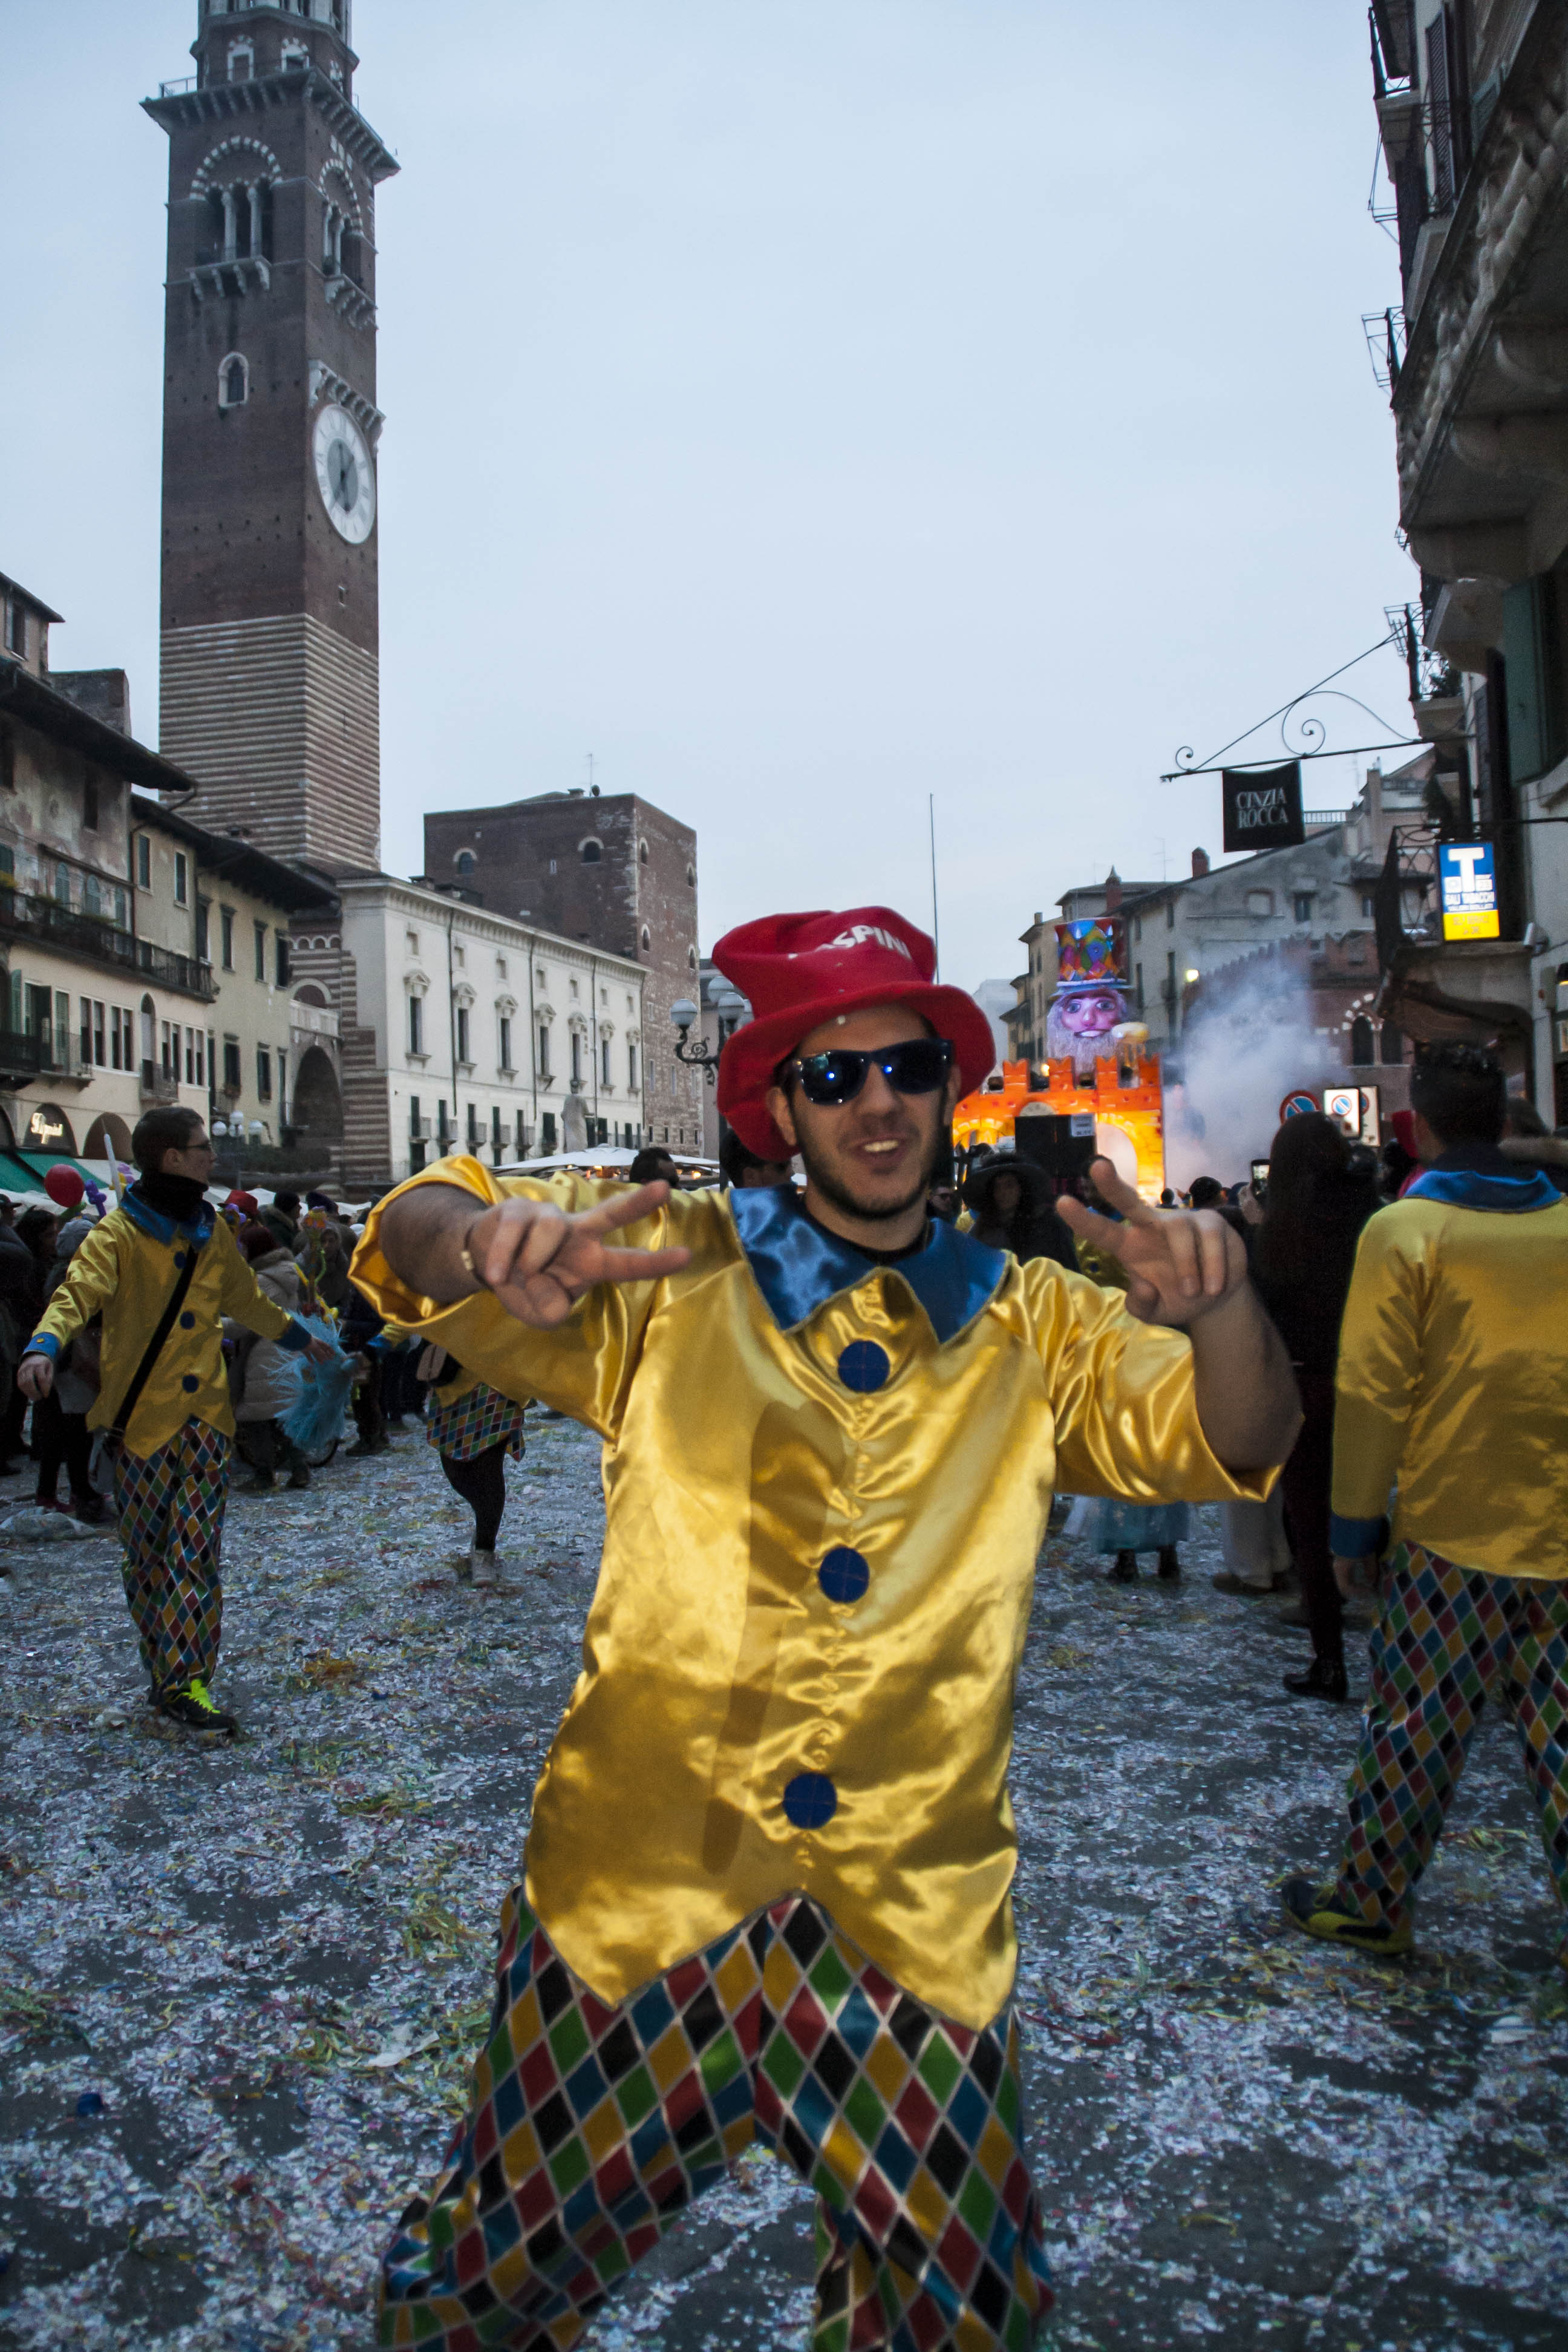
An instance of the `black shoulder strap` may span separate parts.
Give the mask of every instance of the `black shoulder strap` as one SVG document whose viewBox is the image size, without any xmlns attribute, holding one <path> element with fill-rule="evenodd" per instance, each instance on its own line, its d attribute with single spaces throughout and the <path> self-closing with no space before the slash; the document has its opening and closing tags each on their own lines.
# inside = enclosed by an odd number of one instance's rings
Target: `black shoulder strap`
<svg viewBox="0 0 1568 2352">
<path fill-rule="evenodd" d="M 142 1392 L 175 1322 L 193 1279 L 198 1251 L 196 1245 L 187 1238 L 184 1243 L 184 1259 L 161 1318 L 118 1409 L 110 1435 L 122 1441 Z"/>
</svg>

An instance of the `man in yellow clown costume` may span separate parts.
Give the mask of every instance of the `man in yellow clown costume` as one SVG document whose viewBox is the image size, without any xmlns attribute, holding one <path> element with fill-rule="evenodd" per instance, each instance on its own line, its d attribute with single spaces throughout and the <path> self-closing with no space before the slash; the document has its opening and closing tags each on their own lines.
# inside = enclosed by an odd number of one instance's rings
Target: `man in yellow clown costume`
<svg viewBox="0 0 1568 2352">
<path fill-rule="evenodd" d="M 221 1548 L 235 1423 L 222 1345 L 225 1315 L 285 1349 L 321 1363 L 334 1350 L 262 1291 L 226 1224 L 205 1200 L 215 1156 L 199 1113 L 172 1105 L 144 1113 L 132 1136 L 140 1178 L 79 1245 L 22 1357 L 17 1385 L 33 1401 L 49 1393 L 60 1352 L 97 1317 L 102 1318 L 101 1387 L 88 1425 L 121 1438 L 113 1454 L 113 1486 L 124 1586 L 154 1705 L 162 1715 L 197 1732 L 234 1734 L 237 1722 L 210 1693 L 221 1630 Z"/>
<path fill-rule="evenodd" d="M 1075 1230 L 1121 1258 L 1126 1299 L 1043 1260 L 1025 1265 L 926 1217 L 927 1187 L 956 1101 L 993 1064 L 986 1021 L 963 992 L 932 984 L 932 942 L 893 911 L 874 908 L 773 917 L 731 932 L 714 958 L 756 1013 L 723 1049 L 719 1107 L 760 1157 L 804 1160 L 808 1187 L 693 1193 L 494 1177 L 474 1159 L 447 1159 L 381 1202 L 354 1259 L 354 1278 L 383 1312 L 438 1339 L 495 1389 L 553 1404 L 602 1434 L 608 1528 L 580 1678 L 538 1785 L 521 1883 L 504 1906 L 495 2008 L 468 2116 L 433 2191 L 408 2210 L 383 2262 L 379 2342 L 451 2352 L 572 2347 L 610 2288 L 753 2137 L 773 2147 L 818 2192 L 816 2352 L 1026 2347 L 1051 2300 L 1023 2139 L 1013 1990 L 1015 1829 L 1005 1789 L 1013 1685 L 1054 1484 L 1142 1501 L 1261 1496 L 1299 1422 L 1289 1366 L 1247 1281 L 1241 1244 L 1217 1216 L 1149 1211 L 1100 1162 L 1096 1180 L 1125 1223 L 1069 1210 Z"/>
</svg>

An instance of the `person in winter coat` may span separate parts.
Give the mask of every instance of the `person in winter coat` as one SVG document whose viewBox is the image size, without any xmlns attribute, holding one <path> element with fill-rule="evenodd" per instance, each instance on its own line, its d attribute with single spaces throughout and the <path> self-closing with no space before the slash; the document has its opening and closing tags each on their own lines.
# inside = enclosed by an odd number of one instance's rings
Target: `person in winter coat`
<svg viewBox="0 0 1568 2352">
<path fill-rule="evenodd" d="M 301 1230 L 292 1252 L 321 1307 L 341 1316 L 349 1304 L 351 1294 L 347 1267 L 353 1244 L 346 1244 L 342 1226 L 322 1215 L 316 1215 Z"/>
<path fill-rule="evenodd" d="M 963 1202 L 971 1216 L 973 1237 L 984 1246 L 1008 1251 L 1022 1264 L 1048 1256 L 1069 1270 L 1078 1270 L 1073 1240 L 1058 1213 L 1044 1171 L 1030 1161 L 1011 1154 L 997 1154 L 971 1167 L 963 1181 Z"/>
<path fill-rule="evenodd" d="M 357 1435 L 345 1458 L 365 1457 L 390 1448 L 382 1391 L 387 1348 L 384 1319 L 358 1288 L 352 1286 L 340 1328 L 340 1341 L 344 1349 L 363 1359 L 366 1373 L 354 1390 L 353 1406 Z"/>
<path fill-rule="evenodd" d="M 90 1444 L 86 1418 L 99 1394 L 100 1329 L 96 1323 L 79 1332 L 57 1361 L 55 1383 L 49 1393 L 36 1400 L 33 1419 L 33 1446 L 37 1464 L 37 1504 L 45 1508 L 58 1508 L 58 1481 L 62 1461 L 68 1469 L 70 1489 L 69 1516 L 87 1525 L 100 1525 L 108 1515 L 104 1499 L 93 1493 L 89 1473 Z M 94 1228 L 92 1219 L 76 1216 L 59 1227 L 56 1257 L 45 1287 L 50 1297 L 65 1276 L 76 1251 Z"/>
<path fill-rule="evenodd" d="M 258 1209 L 257 1219 L 273 1236 L 279 1246 L 294 1251 L 299 1238 L 300 1195 L 293 1189 L 284 1189 L 275 1193 L 272 1202 Z"/>
<path fill-rule="evenodd" d="M 1281 1478 L 1313 1653 L 1307 1670 L 1284 1677 L 1290 1695 L 1342 1702 L 1346 1696 L 1342 1596 L 1334 1577 L 1330 1533 L 1336 1367 L 1340 1328 L 1362 1229 L 1381 1205 L 1376 1168 L 1370 1156 L 1351 1144 L 1334 1120 L 1312 1112 L 1283 1123 L 1273 1142 L 1263 1220 L 1255 1235 L 1251 1262 L 1255 1284 L 1290 1354 L 1306 1417 Z"/>
<path fill-rule="evenodd" d="M 0 1414 L 0 1474 L 23 1467 L 22 1431 L 28 1401 L 16 1384 L 16 1375 L 27 1335 L 32 1329 L 38 1307 L 35 1293 L 36 1267 L 33 1255 L 16 1231 L 13 1205 L 9 1200 L 0 1195 L 0 1367 L 5 1378 L 5 1403 Z"/>
<path fill-rule="evenodd" d="M 275 1341 L 230 1321 L 225 1325 L 225 1339 L 232 1344 L 231 1372 L 237 1424 L 247 1431 L 249 1442 L 245 1450 L 254 1465 L 253 1481 L 239 1491 L 254 1493 L 271 1489 L 279 1468 L 287 1469 L 289 1488 L 303 1489 L 310 1486 L 310 1467 L 283 1428 L 282 1417 L 299 1399 L 298 1377 L 289 1363 L 287 1351 Z M 239 1244 L 262 1294 L 294 1318 L 302 1312 L 303 1276 L 292 1256 L 258 1220 L 241 1228 Z"/>
<path fill-rule="evenodd" d="M 32 1260 L 31 1278 L 26 1292 L 31 1304 L 29 1328 L 41 1312 L 48 1292 L 48 1278 L 55 1261 L 59 1220 L 51 1213 L 36 1207 L 24 1212 L 16 1223 L 16 1231 Z"/>
</svg>

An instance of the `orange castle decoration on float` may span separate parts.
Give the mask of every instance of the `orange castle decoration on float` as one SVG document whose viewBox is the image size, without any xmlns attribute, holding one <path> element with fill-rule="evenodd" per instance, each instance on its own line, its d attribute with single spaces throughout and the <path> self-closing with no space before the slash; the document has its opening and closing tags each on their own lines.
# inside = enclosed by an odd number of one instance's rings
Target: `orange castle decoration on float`
<svg viewBox="0 0 1568 2352">
<path fill-rule="evenodd" d="M 1156 1202 L 1165 1182 L 1161 1069 L 1144 1024 L 1130 1016 L 1125 992 L 1126 928 L 1119 917 L 1108 916 L 1058 925 L 1058 990 L 1047 1018 L 1045 1066 L 1013 1061 L 958 1104 L 953 1119 L 953 1144 L 964 1150 L 1016 1143 L 1016 1121 L 1051 1114 L 1093 1124 L 1095 1144 L 1148 1199 Z"/>
</svg>

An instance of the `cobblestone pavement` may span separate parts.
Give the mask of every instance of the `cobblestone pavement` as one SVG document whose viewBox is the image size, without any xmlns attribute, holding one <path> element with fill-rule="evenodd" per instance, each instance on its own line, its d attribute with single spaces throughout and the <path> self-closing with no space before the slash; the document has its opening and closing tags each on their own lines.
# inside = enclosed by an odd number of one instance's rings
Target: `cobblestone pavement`
<svg viewBox="0 0 1568 2352">
<path fill-rule="evenodd" d="M 222 1693 L 247 1726 L 233 1748 L 174 1734 L 143 1708 L 110 1540 L 16 1549 L 0 1592 L 9 1644 L 0 1764 L 0 2344 L 21 2352 L 319 2352 L 368 2342 L 367 2280 L 392 2219 L 437 2163 L 486 2012 L 492 1923 L 519 1853 L 534 1772 L 570 1687 L 601 1534 L 596 1446 L 582 1431 L 533 1423 L 508 1513 L 518 1592 L 478 1599 L 452 1580 L 467 1521 L 417 1433 L 374 1463 L 337 1461 L 309 1491 L 233 1504 Z M 1047 1546 L 1022 1682 L 1014 1783 L 1022 1836 L 1020 1997 L 1063 2347 L 1163 2347 L 1184 2341 L 1376 2352 L 1562 2347 L 1568 2338 L 1568 2034 L 1546 1980 L 1553 1916 L 1510 1733 L 1484 1727 L 1451 1835 L 1425 1891 L 1415 1963 L 1385 1975 L 1303 1943 L 1276 1923 L 1277 1879 L 1331 1857 L 1354 1713 L 1282 1702 L 1278 1675 L 1304 1648 L 1278 1605 L 1214 1595 L 1212 1529 L 1190 1548 L 1182 1589 L 1109 1587 L 1079 1546 Z M 806 2343 L 810 2208 L 790 2174 L 757 2154 L 680 2226 L 592 2333 L 595 2350 L 762 2352 Z"/>
</svg>

